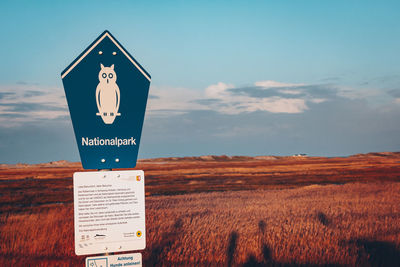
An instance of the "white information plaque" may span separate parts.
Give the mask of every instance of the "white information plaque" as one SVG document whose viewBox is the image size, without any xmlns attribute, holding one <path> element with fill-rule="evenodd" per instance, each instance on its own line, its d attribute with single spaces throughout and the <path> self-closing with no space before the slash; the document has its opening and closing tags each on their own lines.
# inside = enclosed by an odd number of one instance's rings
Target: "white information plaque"
<svg viewBox="0 0 400 267">
<path fill-rule="evenodd" d="M 121 254 L 108 256 L 104 256 L 90 257 L 86 258 L 85 265 L 87 267 L 118 267 L 129 266 L 142 267 L 142 257 L 141 253 L 134 253 L 132 254 Z"/>
<path fill-rule="evenodd" d="M 146 243 L 144 188 L 144 171 L 100 171 L 98 172 L 80 172 L 74 173 L 73 179 L 74 189 L 74 215 L 75 237 L 75 253 L 78 255 L 83 255 L 136 250 L 140 250 L 145 249 Z"/>
</svg>

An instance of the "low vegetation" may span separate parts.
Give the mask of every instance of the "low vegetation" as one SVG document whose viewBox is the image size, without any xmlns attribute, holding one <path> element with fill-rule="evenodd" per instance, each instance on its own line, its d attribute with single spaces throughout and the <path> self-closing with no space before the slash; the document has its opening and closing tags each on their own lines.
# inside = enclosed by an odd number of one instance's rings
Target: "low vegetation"
<svg viewBox="0 0 400 267">
<path fill-rule="evenodd" d="M 146 175 L 146 191 L 150 192 L 146 198 L 147 248 L 142 252 L 145 266 L 358 266 L 400 266 L 400 178 L 398 164 L 400 158 L 398 154 L 386 153 L 334 159 L 315 158 L 233 159 L 178 159 L 141 162 Z M 0 172 L 0 207 L 0 266 L 84 266 L 84 257 L 75 256 L 73 246 L 73 226 L 72 181 L 68 174 L 78 166 L 36 167 L 29 166 L 12 168 L 6 166 Z M 34 168 L 40 169 L 47 168 L 47 176 L 53 168 L 56 177 L 40 177 L 40 170 L 35 174 Z M 15 172 L 15 176 L 5 177 L 7 173 Z"/>
</svg>

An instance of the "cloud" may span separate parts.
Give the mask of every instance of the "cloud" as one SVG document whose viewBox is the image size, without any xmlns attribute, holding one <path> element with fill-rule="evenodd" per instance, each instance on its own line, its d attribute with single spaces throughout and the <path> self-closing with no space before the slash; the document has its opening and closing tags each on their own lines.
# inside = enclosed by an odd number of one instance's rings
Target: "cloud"
<svg viewBox="0 0 400 267">
<path fill-rule="evenodd" d="M 208 105 L 216 104 L 221 102 L 220 99 L 212 98 L 206 98 L 202 99 L 192 100 L 193 103 L 197 103 L 201 105 L 210 106 Z"/>
<path fill-rule="evenodd" d="M 377 97 L 377 96 L 382 95 L 382 90 L 378 89 L 368 88 L 355 88 L 346 86 L 342 86 L 338 91 L 337 94 L 338 96 L 350 99 L 365 99 Z"/>
<path fill-rule="evenodd" d="M 321 79 L 320 80 L 320 81 L 325 82 L 338 82 L 342 79 L 341 78 L 336 76 L 331 76 L 333 77 L 328 77 Z"/>
<path fill-rule="evenodd" d="M 397 99 L 400 98 L 400 89 L 391 89 L 393 90 L 389 90 L 388 93 L 389 95 Z"/>
<path fill-rule="evenodd" d="M 0 92 L 0 100 L 5 98 L 9 98 L 15 95 L 15 92 Z"/>
<path fill-rule="evenodd" d="M 28 97 L 42 96 L 46 95 L 46 92 L 41 91 L 37 90 L 28 90 L 24 92 L 24 97 L 30 98 Z"/>
<path fill-rule="evenodd" d="M 264 80 L 266 81 L 261 81 L 255 82 L 255 84 L 254 85 L 258 87 L 269 88 L 273 88 L 290 87 L 301 86 L 302 84 L 285 83 L 269 80 Z"/>
<path fill-rule="evenodd" d="M 39 103 L 30 103 L 23 102 L 19 103 L 0 103 L 0 108 L 2 108 L 3 112 L 11 112 L 29 114 L 30 112 L 45 111 L 66 111 L 66 107 L 61 107 Z"/>
<path fill-rule="evenodd" d="M 274 89 L 265 89 L 257 86 L 236 88 L 231 85 L 220 83 L 206 88 L 206 97 L 213 97 L 214 101 L 208 103 L 209 109 L 225 114 L 236 114 L 253 112 L 258 111 L 266 111 L 274 113 L 299 113 L 308 109 L 305 99 L 302 99 L 299 95 L 287 94 Z"/>
<path fill-rule="evenodd" d="M 148 99 L 148 105 L 146 110 L 146 114 L 152 116 L 161 116 L 163 117 L 173 115 L 181 114 L 191 110 L 197 110 L 195 109 L 203 110 L 207 109 L 205 106 L 193 100 L 203 99 L 204 98 L 202 93 L 198 91 L 184 88 L 162 87 L 153 86 L 149 89 L 153 97 Z"/>
<path fill-rule="evenodd" d="M 181 88 L 151 88 L 152 94 L 157 96 L 157 99 L 150 99 L 150 113 L 153 115 L 160 115 L 161 111 L 163 115 L 169 111 L 175 114 L 182 114 L 194 110 L 209 110 L 224 114 L 232 114 L 249 113 L 259 111 L 264 111 L 274 113 L 286 113 L 290 114 L 301 113 L 309 109 L 309 104 L 319 104 L 337 97 L 337 93 L 338 89 L 330 85 L 309 85 L 301 83 L 295 84 L 267 80 L 265 81 L 258 81 L 251 85 L 239 87 L 232 84 L 220 82 L 211 85 L 201 91 Z"/>
<path fill-rule="evenodd" d="M 250 113 L 258 111 L 274 113 L 299 114 L 305 112 L 318 105 L 329 102 L 343 100 L 365 100 L 372 107 L 377 108 L 391 103 L 400 104 L 400 93 L 396 90 L 379 89 L 379 87 L 354 87 L 330 83 L 320 84 L 292 83 L 287 83 L 269 80 L 258 81 L 246 86 L 239 86 L 229 83 L 219 82 L 211 85 L 202 90 L 198 90 L 183 88 L 162 88 L 164 87 L 151 88 L 152 93 L 157 96 L 157 99 L 150 99 L 150 115 L 164 116 L 182 114 L 196 110 L 207 111 L 214 111 L 221 114 L 235 114 Z"/>
<path fill-rule="evenodd" d="M 233 88 L 234 88 L 234 85 L 230 84 L 226 84 L 222 82 L 219 82 L 219 83 L 212 85 L 208 86 L 205 90 L 205 93 L 206 97 L 210 98 L 214 98 L 217 99 L 225 97 L 229 97 L 228 89 Z"/>
<path fill-rule="evenodd" d="M 20 83 L 15 85 L 0 86 L 0 122 L 3 127 L 12 127 L 29 122 L 34 122 L 51 119 L 63 119 L 69 114 L 63 90 L 59 88 L 43 87 L 36 85 L 24 84 Z"/>
<path fill-rule="evenodd" d="M 149 95 L 149 99 L 158 99 L 161 97 L 154 95 Z"/>
</svg>

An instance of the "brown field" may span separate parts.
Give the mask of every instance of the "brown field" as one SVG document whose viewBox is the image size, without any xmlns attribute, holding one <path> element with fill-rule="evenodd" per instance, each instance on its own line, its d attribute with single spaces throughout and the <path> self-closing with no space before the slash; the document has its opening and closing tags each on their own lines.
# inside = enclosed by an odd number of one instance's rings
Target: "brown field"
<svg viewBox="0 0 400 267">
<path fill-rule="evenodd" d="M 376 153 L 342 158 L 291 157 L 211 157 L 141 160 L 137 168 L 145 170 L 146 182 L 146 210 L 147 248 L 142 252 L 145 266 L 359 266 L 400 266 L 400 153 Z M 84 266 L 84 257 L 74 256 L 73 238 L 72 173 L 81 169 L 78 163 L 56 162 L 52 164 L 0 166 L 0 266 Z"/>
</svg>

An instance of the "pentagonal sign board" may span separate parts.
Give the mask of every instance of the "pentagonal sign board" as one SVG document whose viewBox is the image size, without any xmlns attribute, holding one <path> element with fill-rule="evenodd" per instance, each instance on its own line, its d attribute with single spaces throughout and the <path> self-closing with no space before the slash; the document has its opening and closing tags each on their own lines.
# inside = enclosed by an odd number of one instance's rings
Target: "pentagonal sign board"
<svg viewBox="0 0 400 267">
<path fill-rule="evenodd" d="M 138 152 L 151 77 L 144 69 L 123 47 L 109 32 L 105 31 L 61 73 L 62 79 L 83 168 L 88 169 L 98 169 L 131 168 L 136 166 Z"/>
</svg>

